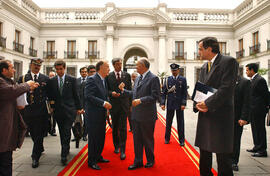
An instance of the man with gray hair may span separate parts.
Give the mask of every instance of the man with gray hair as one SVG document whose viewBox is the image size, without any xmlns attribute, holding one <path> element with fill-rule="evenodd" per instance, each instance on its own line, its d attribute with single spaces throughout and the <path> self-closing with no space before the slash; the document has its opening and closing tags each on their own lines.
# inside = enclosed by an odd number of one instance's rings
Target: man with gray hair
<svg viewBox="0 0 270 176">
<path fill-rule="evenodd" d="M 120 83 L 119 88 L 123 94 L 127 94 L 132 96 L 132 114 L 133 132 L 134 148 L 135 156 L 134 163 L 128 167 L 129 170 L 133 170 L 139 168 L 143 166 L 143 147 L 145 150 L 147 161 L 145 168 L 153 167 L 155 161 L 154 154 L 154 133 L 155 123 L 157 119 L 157 112 L 156 103 L 160 96 L 160 85 L 159 78 L 155 75 L 149 70 L 150 64 L 146 57 L 145 59 L 144 57 L 139 59 L 136 65 L 137 71 L 140 74 L 135 81 L 134 87 L 132 91 L 127 91 L 129 90 L 124 89 L 125 83 Z"/>
<path fill-rule="evenodd" d="M 122 81 L 126 86 L 126 90 L 131 90 L 131 79 L 130 75 L 126 72 L 122 70 L 122 59 L 120 58 L 115 58 L 112 60 L 112 64 L 114 68 L 114 71 L 110 72 L 110 73 L 106 79 L 106 80 L 108 84 L 108 90 L 109 94 L 110 102 L 112 105 L 112 109 L 110 110 L 112 119 L 113 141 L 113 142 L 115 149 L 114 151 L 116 154 L 119 153 L 119 148 L 121 153 L 120 155 L 120 159 L 123 160 L 126 158 L 125 152 L 127 135 L 127 115 L 129 111 L 130 107 L 130 104 L 129 97 L 120 94 L 119 85 Z"/>
</svg>

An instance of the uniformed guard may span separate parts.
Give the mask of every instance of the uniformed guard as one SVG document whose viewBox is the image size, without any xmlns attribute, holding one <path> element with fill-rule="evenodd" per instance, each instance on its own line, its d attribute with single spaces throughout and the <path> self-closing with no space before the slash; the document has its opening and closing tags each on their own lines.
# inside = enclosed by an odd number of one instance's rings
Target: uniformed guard
<svg viewBox="0 0 270 176">
<path fill-rule="evenodd" d="M 44 150 L 43 141 L 45 131 L 48 123 L 47 124 L 48 113 L 46 105 L 47 95 L 47 83 L 49 79 L 46 75 L 40 73 L 39 70 L 40 71 L 43 60 L 39 58 L 33 58 L 32 60 L 31 58 L 30 68 L 29 72 L 19 78 L 19 83 L 26 82 L 29 80 L 32 80 L 38 83 L 39 83 L 39 87 L 34 90 L 27 93 L 27 99 L 28 105 L 25 107 L 24 112 L 24 118 L 27 125 L 28 126 L 33 143 L 32 156 L 31 154 L 32 160 L 32 167 L 35 168 L 39 166 L 39 159 L 41 155 L 41 154 Z"/>
<path fill-rule="evenodd" d="M 161 109 L 165 110 L 165 106 L 166 100 L 167 98 L 167 106 L 166 123 L 165 140 L 165 144 L 169 144 L 171 132 L 171 128 L 174 115 L 174 114 L 176 110 L 177 124 L 178 136 L 179 138 L 180 146 L 184 146 L 185 144 L 184 123 L 184 110 L 186 105 L 187 93 L 187 87 L 186 78 L 182 76 L 179 75 L 180 69 L 178 64 L 174 63 L 170 65 L 172 76 L 170 76 L 166 79 L 165 79 L 162 91 Z"/>
</svg>

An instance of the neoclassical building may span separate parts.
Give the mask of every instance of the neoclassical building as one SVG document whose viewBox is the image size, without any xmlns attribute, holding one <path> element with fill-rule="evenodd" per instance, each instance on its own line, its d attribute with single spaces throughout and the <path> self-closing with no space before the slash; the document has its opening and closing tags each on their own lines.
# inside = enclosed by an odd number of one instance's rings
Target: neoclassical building
<svg viewBox="0 0 270 176">
<path fill-rule="evenodd" d="M 47 74 L 53 67 L 53 63 L 58 59 L 64 59 L 67 63 L 67 72 L 75 76 L 79 76 L 79 68 L 86 65 L 95 64 L 98 60 L 103 59 L 110 61 L 115 57 L 123 58 L 124 68 L 131 72 L 137 59 L 144 56 L 149 58 L 151 65 L 151 71 L 157 74 L 164 72 L 170 75 L 169 64 L 178 63 L 181 67 L 181 74 L 187 77 L 187 82 L 190 87 L 189 92 L 191 93 L 198 78 L 198 74 L 203 61 L 199 60 L 197 52 L 199 40 L 206 36 L 216 36 L 220 43 L 221 52 L 226 55 L 231 55 L 239 61 L 243 74 L 246 63 L 258 62 L 261 68 L 269 69 L 270 61 L 270 0 L 246 0 L 234 9 L 229 10 L 215 9 L 201 9 L 167 8 L 166 4 L 162 3 L 152 8 L 117 8 L 114 3 L 108 3 L 102 8 L 89 7 L 79 8 L 41 8 L 30 0 L 0 0 L 0 59 L 6 58 L 13 61 L 17 71 L 16 76 L 27 73 L 31 57 L 39 57 L 45 60 L 42 71 Z M 269 84 L 270 80 L 270 74 L 264 76 Z"/>
</svg>

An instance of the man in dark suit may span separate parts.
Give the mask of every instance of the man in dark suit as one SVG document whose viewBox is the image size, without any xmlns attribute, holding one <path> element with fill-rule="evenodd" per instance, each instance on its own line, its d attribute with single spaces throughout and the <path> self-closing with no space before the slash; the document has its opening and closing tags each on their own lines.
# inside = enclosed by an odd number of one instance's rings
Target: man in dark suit
<svg viewBox="0 0 270 176">
<path fill-rule="evenodd" d="M 199 110 L 195 143 L 195 146 L 199 147 L 200 151 L 200 174 L 203 176 L 210 176 L 214 174 L 211 172 L 212 164 L 212 153 L 216 153 L 218 168 L 218 175 L 227 176 L 233 175 L 232 169 L 231 156 L 233 149 L 233 135 L 234 113 L 234 102 L 233 98 L 234 94 L 234 90 L 236 83 L 238 68 L 238 64 L 235 58 L 221 55 L 219 49 L 219 44 L 216 38 L 212 37 L 207 37 L 199 40 L 199 54 L 202 60 L 207 60 L 208 62 L 203 65 L 201 69 L 199 81 L 217 90 L 214 94 L 203 101 L 196 104 L 195 112 Z"/>
<path fill-rule="evenodd" d="M 265 122 L 266 114 L 268 111 L 269 99 L 269 94 L 267 85 L 266 80 L 257 73 L 258 71 L 258 64 L 254 63 L 249 63 L 251 64 L 246 65 L 246 72 L 247 76 L 251 78 L 251 87 L 250 108 L 251 108 L 250 112 L 251 126 L 253 138 L 254 147 L 251 149 L 246 151 L 254 153 L 251 155 L 254 157 L 267 157 L 267 151 L 266 153 L 267 145 L 266 133 Z"/>
<path fill-rule="evenodd" d="M 124 83 L 127 90 L 131 90 L 131 79 L 130 75 L 126 72 L 125 71 L 121 71 L 122 67 L 122 59 L 120 58 L 115 58 L 112 60 L 112 64 L 114 68 L 114 71 L 109 74 L 106 78 L 106 80 L 108 84 L 108 89 L 110 100 L 111 106 L 112 104 L 112 110 L 111 108 L 110 112 L 112 119 L 112 125 L 113 141 L 115 149 L 114 151 L 115 153 L 119 153 L 119 148 L 120 148 L 121 155 L 120 153 L 120 159 L 123 160 L 126 158 L 125 152 L 127 135 L 127 115 L 129 111 L 130 105 L 129 97 L 121 95 L 120 94 L 119 85 L 122 81 Z"/>
<path fill-rule="evenodd" d="M 149 71 L 150 64 L 149 61 L 144 57 L 139 59 L 136 65 L 137 71 L 140 75 L 136 79 L 134 87 L 132 91 L 124 90 L 124 83 L 120 84 L 119 88 L 123 93 L 128 95 L 132 95 L 133 98 L 132 103 L 133 108 L 132 109 L 132 114 L 133 132 L 134 148 L 135 156 L 134 163 L 127 168 L 130 170 L 136 169 L 143 166 L 143 149 L 145 149 L 146 159 L 147 157 L 147 162 L 144 168 L 148 168 L 153 167 L 155 162 L 154 151 L 154 133 L 155 123 L 157 119 L 157 112 L 156 103 L 160 96 L 160 85 L 159 78 L 155 75 Z"/>
<path fill-rule="evenodd" d="M 30 70 L 27 74 L 20 77 L 18 82 L 23 83 L 32 80 L 38 83 L 40 86 L 33 91 L 27 92 L 27 100 L 28 104 L 24 110 L 24 119 L 28 127 L 33 143 L 32 156 L 31 154 L 32 160 L 32 167 L 35 168 L 39 166 L 39 161 L 41 154 L 44 150 L 43 142 L 44 134 L 47 133 L 48 126 L 48 113 L 46 104 L 47 96 L 47 86 L 49 79 L 46 75 L 40 73 L 40 70 L 43 60 L 39 58 L 32 58 L 30 65 Z"/>
<path fill-rule="evenodd" d="M 81 77 L 77 79 L 77 89 L 79 92 L 80 102 L 82 106 L 83 110 L 84 108 L 84 90 L 86 82 L 87 76 L 88 76 L 87 67 L 84 67 L 80 68 L 80 73 Z M 87 141 L 87 134 L 86 123 L 85 118 L 84 116 L 83 123 L 84 121 L 83 126 L 83 141 Z"/>
<path fill-rule="evenodd" d="M 79 96 L 77 91 L 76 78 L 69 75 L 65 74 L 66 63 L 62 60 L 58 60 L 53 64 L 56 70 L 57 76 L 53 77 L 49 82 L 49 99 L 51 100 L 52 108 L 54 108 L 54 116 L 58 125 L 59 130 L 60 134 L 61 146 L 61 161 L 64 166 L 67 162 L 67 156 L 69 153 L 70 148 L 71 128 L 77 114 L 82 113 Z"/>
<path fill-rule="evenodd" d="M 165 110 L 165 106 L 166 100 L 167 98 L 167 106 L 166 123 L 165 140 L 165 144 L 169 144 L 171 133 L 171 128 L 174 115 L 174 114 L 176 110 L 177 123 L 177 127 L 180 146 L 184 146 L 185 139 L 184 126 L 184 110 L 186 105 L 187 93 L 187 87 L 186 78 L 179 75 L 180 69 L 178 64 L 174 63 L 170 65 L 172 74 L 172 76 L 169 76 L 164 83 L 162 90 L 162 97 L 161 106 L 162 110 Z"/>
<path fill-rule="evenodd" d="M 101 169 L 97 163 L 100 162 L 106 163 L 110 160 L 105 159 L 101 156 L 104 146 L 105 139 L 106 121 L 106 117 L 109 111 L 112 107 L 108 99 L 108 92 L 106 83 L 105 78 L 109 73 L 109 64 L 105 61 L 99 61 L 96 65 L 96 69 L 97 73 L 94 75 L 87 78 L 85 89 L 85 109 L 86 121 L 88 133 L 88 166 L 96 171 Z"/>
<path fill-rule="evenodd" d="M 240 153 L 241 139 L 242 134 L 244 125 L 248 124 L 249 120 L 250 102 L 250 82 L 248 79 L 241 77 L 243 76 L 238 75 L 236 85 L 234 99 L 235 118 L 234 121 L 234 142 L 233 146 L 232 163 L 232 168 L 234 171 L 238 171 L 238 165 Z"/>
</svg>

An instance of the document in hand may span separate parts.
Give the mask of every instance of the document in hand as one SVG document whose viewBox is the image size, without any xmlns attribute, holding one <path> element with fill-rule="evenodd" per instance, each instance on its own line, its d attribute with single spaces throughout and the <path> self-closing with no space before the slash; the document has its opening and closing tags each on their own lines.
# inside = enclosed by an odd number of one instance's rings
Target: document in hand
<svg viewBox="0 0 270 176">
<path fill-rule="evenodd" d="M 200 82 L 196 82 L 194 90 L 192 96 L 192 100 L 196 102 L 200 102 L 204 101 L 209 97 L 214 94 L 217 90 L 217 89 L 211 87 L 204 84 Z"/>
</svg>

